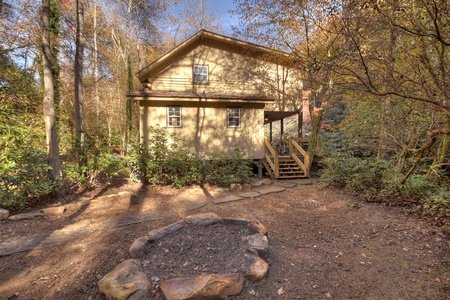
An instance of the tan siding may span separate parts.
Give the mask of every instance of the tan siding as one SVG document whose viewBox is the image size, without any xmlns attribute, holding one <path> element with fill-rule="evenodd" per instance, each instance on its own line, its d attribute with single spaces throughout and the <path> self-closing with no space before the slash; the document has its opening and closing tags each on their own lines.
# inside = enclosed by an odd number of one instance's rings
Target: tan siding
<svg viewBox="0 0 450 300">
<path fill-rule="evenodd" d="M 301 82 L 299 76 L 286 67 L 266 62 L 260 60 L 235 53 L 226 49 L 213 48 L 205 45 L 201 45 L 174 63 L 168 68 L 159 74 L 157 78 L 151 79 L 152 83 L 152 89 L 156 90 L 177 91 L 193 91 L 201 93 L 224 93 L 247 94 L 257 94 L 271 96 L 278 100 L 266 110 L 283 111 L 294 111 L 301 108 L 301 98 L 297 96 L 301 94 Z M 192 84 L 192 68 L 193 64 L 203 64 L 209 66 L 209 84 Z"/>
<path fill-rule="evenodd" d="M 182 107 L 182 128 L 168 128 L 166 122 L 166 107 L 145 106 L 141 106 L 141 130 L 148 139 L 148 128 L 151 126 L 157 126 L 166 127 L 168 135 L 175 136 L 185 146 L 202 154 L 206 155 L 210 155 L 217 150 L 231 153 L 236 145 L 245 151 L 247 158 L 263 158 L 263 141 L 264 137 L 263 120 L 264 116 L 262 107 L 253 105 L 246 108 L 242 105 L 241 112 L 241 124 L 240 128 L 228 128 L 226 125 L 226 106 L 222 104 L 216 104 L 215 107 Z"/>
</svg>

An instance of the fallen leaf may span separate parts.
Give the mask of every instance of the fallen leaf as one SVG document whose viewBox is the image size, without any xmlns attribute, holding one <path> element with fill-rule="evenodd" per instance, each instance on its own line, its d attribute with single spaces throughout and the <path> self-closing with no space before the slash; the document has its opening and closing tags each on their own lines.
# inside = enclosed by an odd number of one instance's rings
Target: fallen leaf
<svg viewBox="0 0 450 300">
<path fill-rule="evenodd" d="M 279 288 L 277 292 L 279 296 L 280 294 L 280 296 L 286 293 L 284 289 L 283 288 L 282 286 L 281 288 Z"/>
<path fill-rule="evenodd" d="M 256 296 L 256 291 L 254 290 L 250 290 L 249 293 L 251 296 Z"/>
<path fill-rule="evenodd" d="M 403 249 L 402 247 L 402 250 L 407 251 L 409 251 L 408 248 L 404 247 Z"/>
<path fill-rule="evenodd" d="M 283 280 L 287 282 L 288 280 L 288 278 L 284 278 Z"/>
</svg>

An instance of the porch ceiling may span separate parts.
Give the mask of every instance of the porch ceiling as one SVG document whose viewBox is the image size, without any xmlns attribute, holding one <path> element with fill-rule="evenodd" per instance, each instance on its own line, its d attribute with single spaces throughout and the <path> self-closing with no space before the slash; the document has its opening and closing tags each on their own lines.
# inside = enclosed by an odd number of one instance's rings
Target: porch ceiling
<svg viewBox="0 0 450 300">
<path fill-rule="evenodd" d="M 275 121 L 281 120 L 288 117 L 295 115 L 299 113 L 299 111 L 282 112 L 278 111 L 264 111 L 264 124 L 268 124 Z"/>
</svg>

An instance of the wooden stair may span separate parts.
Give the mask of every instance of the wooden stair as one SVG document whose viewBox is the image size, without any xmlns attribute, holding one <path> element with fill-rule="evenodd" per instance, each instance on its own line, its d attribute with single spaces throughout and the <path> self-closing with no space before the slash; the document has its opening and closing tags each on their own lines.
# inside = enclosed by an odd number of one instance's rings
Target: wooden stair
<svg viewBox="0 0 450 300">
<path fill-rule="evenodd" d="M 289 141 L 288 150 L 289 156 L 279 154 L 270 143 L 266 137 L 264 141 L 265 146 L 264 151 L 264 166 L 272 179 L 292 179 L 309 178 L 309 170 L 308 168 L 310 160 L 308 153 L 303 148 L 301 144 L 304 143 L 309 143 L 309 140 L 303 138 L 296 140 L 292 138 Z"/>
<path fill-rule="evenodd" d="M 288 156 L 281 156 L 279 159 L 279 172 L 278 176 L 275 176 L 275 172 L 267 161 L 264 162 L 264 165 L 271 178 L 276 179 L 296 179 L 307 178 L 307 177 L 302 169 L 295 161 L 292 157 Z"/>
</svg>

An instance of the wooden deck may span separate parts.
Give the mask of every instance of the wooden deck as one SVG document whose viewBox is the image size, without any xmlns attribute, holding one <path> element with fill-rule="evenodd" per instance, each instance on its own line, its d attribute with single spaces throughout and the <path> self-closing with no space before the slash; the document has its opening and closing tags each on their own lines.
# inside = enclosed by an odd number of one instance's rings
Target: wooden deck
<svg viewBox="0 0 450 300">
<path fill-rule="evenodd" d="M 264 165 L 269 174 L 272 179 L 292 179 L 307 178 L 310 176 L 309 163 L 309 157 L 307 150 L 309 139 L 307 138 L 301 138 L 297 139 L 291 138 L 283 151 L 277 150 L 271 145 L 267 138 L 265 138 L 264 157 Z"/>
</svg>

